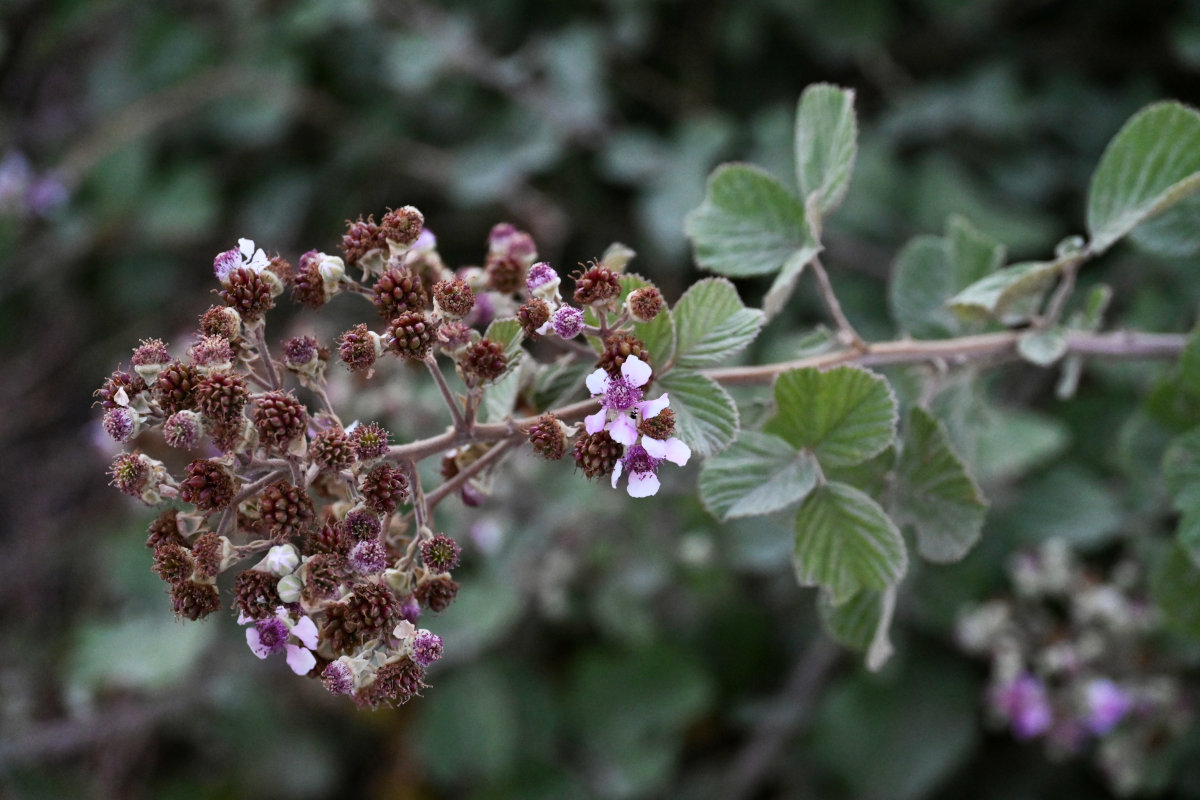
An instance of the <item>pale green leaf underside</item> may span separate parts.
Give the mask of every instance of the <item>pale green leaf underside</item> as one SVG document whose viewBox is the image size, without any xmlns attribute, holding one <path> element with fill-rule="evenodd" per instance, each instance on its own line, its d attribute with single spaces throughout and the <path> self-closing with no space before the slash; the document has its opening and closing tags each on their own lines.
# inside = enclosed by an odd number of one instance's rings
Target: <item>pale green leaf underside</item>
<svg viewBox="0 0 1200 800">
<path fill-rule="evenodd" d="M 676 364 L 685 368 L 697 368 L 717 364 L 744 348 L 755 338 L 764 322 L 764 315 L 760 310 L 745 308 L 733 284 L 723 278 L 710 278 L 699 281 L 686 291 L 675 306 L 674 315 L 676 330 Z"/>
<path fill-rule="evenodd" d="M 827 84 L 814 84 L 805 89 L 798 103 L 794 140 L 797 180 L 802 195 L 806 200 L 816 194 L 816 206 L 824 214 L 839 206 L 848 189 L 857 152 L 857 124 L 854 108 L 854 91 Z"/>
<path fill-rule="evenodd" d="M 1038 366 L 1047 367 L 1059 360 L 1067 352 L 1068 344 L 1065 330 L 1061 327 L 1057 326 L 1049 329 L 1027 331 L 1018 338 L 1016 348 L 1019 355 L 1025 360 Z"/>
<path fill-rule="evenodd" d="M 824 628 L 836 639 L 846 646 L 867 652 L 866 660 L 868 669 L 875 671 L 881 668 L 894 652 L 888 635 L 895 606 L 896 587 L 892 586 L 882 591 L 866 590 L 858 592 L 840 605 L 833 605 L 830 596 L 824 592 L 819 594 L 818 613 Z"/>
<path fill-rule="evenodd" d="M 738 429 L 738 412 L 733 400 L 721 386 L 711 379 L 698 373 L 672 371 L 658 381 L 658 385 L 669 393 L 670 405 L 676 415 L 677 435 L 688 444 L 696 456 L 709 456 L 721 451 L 732 441 Z"/>
<path fill-rule="evenodd" d="M 1153 104 L 1140 111 L 1126 123 L 1109 144 L 1093 176 L 1088 196 L 1087 223 L 1093 251 L 1102 252 L 1139 225 L 1164 212 L 1200 190 L 1200 113 L 1175 101 Z M 1159 222 L 1169 239 L 1178 235 L 1174 222 Z"/>
<path fill-rule="evenodd" d="M 981 492 L 952 448 L 945 430 L 939 421 L 922 408 L 914 406 L 908 416 L 903 449 L 896 465 L 897 485 L 894 497 L 897 522 L 915 530 L 918 551 L 925 559 L 940 563 L 950 563 L 963 559 L 979 540 L 987 506 Z"/>
<path fill-rule="evenodd" d="M 816 368 L 790 370 L 781 374 L 775 383 L 776 415 L 766 426 L 766 431 L 782 437 L 796 448 L 811 450 L 823 466 L 847 466 L 859 463 L 879 453 L 891 443 L 894 437 L 897 418 L 896 400 L 888 384 L 881 376 L 857 367 L 842 366 L 822 371 Z"/>
<path fill-rule="evenodd" d="M 1026 262 L 1012 265 L 999 270 L 968 286 L 949 300 L 948 304 L 959 312 L 969 316 L 983 314 L 1008 322 L 1022 321 L 1034 312 L 1031 303 L 1035 303 L 1054 281 L 1066 262 L 1062 260 L 1043 262 Z"/>
<path fill-rule="evenodd" d="M 796 520 L 794 566 L 799 584 L 806 586 L 820 586 L 828 591 L 833 605 L 840 605 L 862 590 L 881 590 L 898 582 L 907 569 L 907 553 L 900 531 L 879 505 L 868 496 L 850 486 L 834 481 L 813 489 L 800 507 Z"/>
<path fill-rule="evenodd" d="M 719 167 L 710 176 L 704 202 L 686 216 L 685 229 L 693 244 L 696 262 L 704 268 L 732 278 L 773 273 L 789 260 L 807 261 L 820 250 L 813 240 L 803 205 L 772 176 L 758 168 L 743 164 L 727 164 Z"/>
<path fill-rule="evenodd" d="M 699 487 L 702 502 L 712 514 L 722 520 L 738 517 L 773 513 L 803 499 L 816 484 L 818 468 L 815 458 L 807 451 L 797 450 L 779 437 L 753 431 L 742 431 L 735 442 L 723 452 L 706 462 L 700 476 Z"/>
</svg>

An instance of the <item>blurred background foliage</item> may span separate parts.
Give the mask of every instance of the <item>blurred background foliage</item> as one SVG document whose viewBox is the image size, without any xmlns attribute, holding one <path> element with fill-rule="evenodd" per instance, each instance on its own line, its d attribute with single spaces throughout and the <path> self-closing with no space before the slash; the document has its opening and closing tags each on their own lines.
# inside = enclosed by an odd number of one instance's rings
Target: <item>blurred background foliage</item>
<svg viewBox="0 0 1200 800">
<path fill-rule="evenodd" d="M 955 650 L 952 625 L 962 607 L 1007 591 L 1003 567 L 1014 550 L 1062 536 L 1099 561 L 1158 542 L 1174 521 L 1155 478 L 1165 434 L 1138 399 L 1162 367 L 1099 365 L 1068 402 L 1054 399 L 1054 374 L 1016 365 L 946 390 L 991 398 L 954 406 L 993 507 L 981 546 L 961 565 L 922 568 L 900 601 L 894 662 L 875 676 L 821 638 L 810 592 L 795 587 L 787 523 L 714 524 L 693 497 L 694 466 L 653 501 L 633 502 L 523 454 L 512 459 L 482 509 L 439 508 L 440 524 L 467 548 L 461 599 L 434 624 L 448 646 L 424 698 L 395 711 L 362 712 L 248 653 L 233 621 L 176 624 L 142 542 L 150 514 L 108 488 L 89 395 L 143 336 L 179 341 L 210 302 L 212 256 L 245 236 L 292 259 L 311 247 L 334 251 L 347 219 L 410 203 L 422 209 L 449 265 L 480 263 L 491 224 L 508 220 L 534 233 L 541 255 L 566 272 L 619 239 L 640 253 L 632 266 L 657 282 L 671 301 L 694 279 L 681 218 L 701 201 L 707 171 L 722 159 L 746 159 L 787 176 L 795 100 L 810 81 L 854 87 L 863 131 L 852 191 L 825 236 L 833 280 L 854 323 L 868 338 L 894 337 L 884 297 L 892 256 L 911 235 L 943 232 L 948 214 L 961 213 L 1020 257 L 1042 257 L 1081 226 L 1087 181 L 1105 143 L 1135 109 L 1161 96 L 1200 102 L 1200 2 L 1001 0 L 620 0 L 495 2 L 7 0 L 0 4 L 0 331 L 3 360 L 0 491 L 0 794 L 16 798 L 602 797 L 921 798 L 1105 797 L 1109 790 L 1086 758 L 1058 763 L 987 724 L 981 700 L 987 668 Z M 1121 248 L 1083 275 L 1115 287 L 1109 324 L 1178 331 L 1191 326 L 1200 292 L 1195 259 L 1166 261 Z M 791 357 L 822 314 L 807 285 L 757 343 L 752 359 Z M 1200 798 L 1199 743 L 1186 740 L 1149 795 Z M 280 310 L 271 325 L 277 338 L 312 323 Z M 421 403 L 420 396 L 399 388 L 387 407 Z M 740 284 L 746 302 L 758 303 L 767 285 Z M 1195 664 L 1194 650 L 1175 641 L 1183 665 Z M 754 419 L 756 396 L 743 395 L 744 418 Z"/>
</svg>

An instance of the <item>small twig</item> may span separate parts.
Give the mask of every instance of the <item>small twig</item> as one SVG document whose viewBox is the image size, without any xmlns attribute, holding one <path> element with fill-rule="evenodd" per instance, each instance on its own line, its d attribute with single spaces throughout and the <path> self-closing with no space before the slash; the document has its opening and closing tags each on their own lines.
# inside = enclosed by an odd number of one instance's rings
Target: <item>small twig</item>
<svg viewBox="0 0 1200 800">
<path fill-rule="evenodd" d="M 281 380 L 269 350 L 265 337 L 264 326 L 258 325 L 252 328 L 252 335 L 254 339 L 256 351 L 267 375 L 268 383 L 273 390 L 279 390 L 282 386 Z"/>
<path fill-rule="evenodd" d="M 866 344 L 845 315 L 835 294 L 828 276 L 819 258 L 815 255 L 810 261 L 813 273 L 816 277 L 821 297 L 839 329 L 839 339 L 846 345 L 860 351 L 867 350 Z"/>
<path fill-rule="evenodd" d="M 457 400 L 453 394 L 437 364 L 436 357 L 431 354 L 427 355 L 424 361 L 440 392 L 453 418 L 455 430 L 465 434 L 470 431 L 469 420 L 465 418 Z"/>
<path fill-rule="evenodd" d="M 514 435 L 512 438 L 494 445 L 488 452 L 461 470 L 452 478 L 442 484 L 425 496 L 428 510 L 432 510 L 444 498 L 461 487 L 464 483 L 495 462 L 505 453 L 516 446 L 522 441 L 522 437 Z"/>
</svg>

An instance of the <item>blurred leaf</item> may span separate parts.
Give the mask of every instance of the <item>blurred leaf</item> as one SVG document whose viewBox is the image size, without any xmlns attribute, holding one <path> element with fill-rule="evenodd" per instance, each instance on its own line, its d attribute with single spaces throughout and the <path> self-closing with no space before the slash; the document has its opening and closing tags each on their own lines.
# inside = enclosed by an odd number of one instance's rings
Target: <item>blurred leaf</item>
<svg viewBox="0 0 1200 800">
<path fill-rule="evenodd" d="M 798 449 L 810 449 L 824 466 L 848 466 L 867 460 L 887 447 L 894 440 L 897 417 L 896 400 L 886 380 L 879 375 L 857 367 L 840 366 L 823 371 L 816 368 L 793 369 L 780 374 L 775 385 L 776 415 L 767 425 L 765 431 L 781 437 Z"/>
<path fill-rule="evenodd" d="M 963 320 L 947 307 L 947 301 L 973 283 L 994 272 L 1004 263 L 1005 247 L 976 229 L 964 218 L 954 215 L 948 219 L 946 237 L 919 236 L 909 241 L 894 259 L 889 287 L 889 304 L 893 317 L 903 330 L 916 338 L 942 338 L 968 332 Z"/>
<path fill-rule="evenodd" d="M 736 441 L 721 453 L 705 462 L 699 480 L 700 497 L 706 508 L 719 519 L 766 514 L 779 510 L 803 499 L 816 484 L 818 469 L 816 461 L 810 451 L 797 449 L 784 440 L 772 435 L 743 430 L 739 433 Z"/>
<path fill-rule="evenodd" d="M 926 559 L 940 563 L 960 561 L 979 540 L 988 504 L 962 462 L 952 449 L 943 425 L 923 409 L 914 405 L 909 412 L 902 449 L 896 466 L 897 484 L 894 494 L 896 519 L 899 525 L 911 525 L 916 531 L 918 552 Z"/>
<path fill-rule="evenodd" d="M 1038 366 L 1047 367 L 1055 363 L 1067 352 L 1068 346 L 1065 330 L 1059 325 L 1048 329 L 1027 331 L 1018 337 L 1016 349 L 1020 356 L 1027 361 Z"/>
<path fill-rule="evenodd" d="M 836 208 L 844 198 L 849 186 L 857 150 L 857 121 L 854 109 L 855 92 L 828 84 L 812 84 L 805 89 L 798 103 L 794 139 L 797 181 L 806 209 L 814 199 L 822 215 Z"/>
<path fill-rule="evenodd" d="M 929 796 L 968 757 L 979 741 L 976 688 L 964 663 L 944 657 L 920 657 L 920 653 L 907 655 L 900 673 L 888 671 L 879 677 L 861 673 L 843 679 L 827 692 L 806 744 L 818 760 L 840 777 L 850 789 L 849 796 L 912 800 Z"/>
<path fill-rule="evenodd" d="M 888 635 L 892 620 L 896 598 L 896 587 L 892 586 L 882 591 L 867 590 L 859 591 L 840 605 L 833 605 L 825 591 L 819 594 L 818 610 L 823 626 L 836 639 L 843 644 L 854 649 L 867 652 L 867 667 L 872 671 L 877 671 L 889 660 L 894 651 Z"/>
<path fill-rule="evenodd" d="M 1177 102 L 1163 102 L 1142 109 L 1129 120 L 1111 141 L 1093 175 L 1088 197 L 1087 225 L 1091 238 L 1091 248 L 1097 253 L 1105 251 L 1115 242 L 1141 224 L 1160 214 L 1168 214 L 1155 220 L 1155 228 L 1143 235 L 1142 244 L 1153 246 L 1156 234 L 1166 236 L 1167 251 L 1179 254 L 1193 253 L 1200 248 L 1200 237 L 1192 224 L 1189 232 L 1181 232 L 1179 226 L 1184 219 L 1194 219 L 1196 207 L 1193 202 L 1168 211 L 1200 189 L 1200 113 Z"/>
<path fill-rule="evenodd" d="M 491 782 L 511 773 L 520 754 L 521 740 L 517 699 L 498 670 L 485 662 L 436 680 L 436 691 L 427 691 L 421 702 L 421 724 L 415 727 L 425 763 L 437 781 L 447 784 L 460 783 L 463 779 Z"/>
<path fill-rule="evenodd" d="M 813 241 L 802 205 L 773 177 L 752 166 L 744 164 L 725 164 L 715 170 L 709 179 L 706 197 L 702 205 L 689 213 L 686 219 L 686 231 L 694 246 L 696 262 L 702 267 L 732 278 L 772 273 L 788 262 L 805 263 L 819 251 L 819 246 Z"/>
<path fill-rule="evenodd" d="M 492 572 L 472 574 L 468 581 L 463 581 L 454 603 L 442 613 L 422 617 L 422 625 L 439 634 L 446 640 L 454 642 L 454 659 L 469 659 L 506 635 L 521 615 L 523 602 L 512 581 L 499 579 Z"/>
<path fill-rule="evenodd" d="M 1042 474 L 1026 480 L 1012 505 L 998 515 L 997 524 L 1003 523 L 1014 535 L 1015 540 L 1036 544 L 1053 538 L 1064 540 L 1081 549 L 1103 547 L 1125 531 L 1125 518 L 1109 484 L 1085 466 L 1065 462 Z"/>
<path fill-rule="evenodd" d="M 708 708 L 715 697 L 711 679 L 693 655 L 662 644 L 624 654 L 610 651 L 588 651 L 572 662 L 568 703 L 578 744 L 601 766 L 599 794 L 612 797 L 633 797 L 663 790 L 681 747 L 684 727 Z"/>
<path fill-rule="evenodd" d="M 1160 555 L 1150 576 L 1150 590 L 1155 603 L 1163 613 L 1167 627 L 1183 635 L 1190 637 L 1200 637 L 1200 592 L 1195 591 L 1200 582 L 1200 570 L 1182 546 L 1171 545 Z"/>
<path fill-rule="evenodd" d="M 1162 462 L 1162 473 L 1168 493 L 1171 495 L 1175 508 L 1180 511 L 1194 507 L 1200 507 L 1200 429 L 1196 429 L 1174 439 L 1164 455 Z"/>
<path fill-rule="evenodd" d="M 1064 260 L 1021 263 L 1006 267 L 975 282 L 952 297 L 948 302 L 959 313 L 976 316 L 983 314 L 993 317 L 1007 324 L 1016 324 L 1026 321 L 1034 313 L 1042 295 L 1053 283 L 1064 266 Z"/>
<path fill-rule="evenodd" d="M 140 221 L 145 235 L 160 240 L 197 240 L 209 236 L 218 214 L 219 195 L 216 183 L 210 171 L 202 167 L 180 168 L 170 174 L 166 182 L 156 188 L 144 199 Z"/>
<path fill-rule="evenodd" d="M 981 480 L 1020 475 L 1061 453 L 1069 444 L 1069 428 L 1060 420 L 1023 409 L 990 408 L 977 431 L 978 439 L 976 472 Z"/>
<path fill-rule="evenodd" d="M 736 406 L 725 389 L 708 377 L 697 373 L 674 370 L 657 382 L 670 395 L 670 406 L 675 413 L 679 437 L 688 444 L 697 456 L 709 456 L 721 451 L 734 439 L 739 424 Z"/>
<path fill-rule="evenodd" d="M 708 278 L 693 284 L 683 295 L 674 307 L 673 314 L 677 340 L 675 360 L 679 367 L 693 369 L 718 364 L 746 347 L 757 335 L 763 323 L 763 313 L 757 309 L 748 309 L 743 305 L 733 284 L 723 278 Z"/>
<path fill-rule="evenodd" d="M 800 508 L 796 519 L 794 564 L 797 579 L 802 586 L 819 586 L 829 591 L 832 605 L 839 605 L 863 589 L 881 590 L 898 582 L 907 568 L 907 553 L 900 531 L 879 505 L 868 496 L 849 485 L 829 481 L 810 492 Z"/>
<path fill-rule="evenodd" d="M 217 629 L 211 624 L 179 624 L 169 616 L 156 616 L 146 618 L 135 618 L 117 622 L 93 622 L 84 624 L 78 629 L 68 657 L 70 690 L 87 698 L 106 690 L 152 691 L 162 689 L 183 680 L 196 664 L 213 639 Z"/>
</svg>

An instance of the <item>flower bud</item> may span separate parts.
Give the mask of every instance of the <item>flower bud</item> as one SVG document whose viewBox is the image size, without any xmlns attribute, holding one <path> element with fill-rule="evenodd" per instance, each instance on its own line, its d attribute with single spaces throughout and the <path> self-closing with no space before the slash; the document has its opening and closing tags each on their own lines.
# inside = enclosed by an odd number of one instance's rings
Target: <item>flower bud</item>
<svg viewBox="0 0 1200 800">
<path fill-rule="evenodd" d="M 296 570 L 300 563 L 300 555 L 292 544 L 283 544 L 271 547 L 267 554 L 258 566 L 278 576 L 282 577 L 290 574 Z"/>
</svg>

